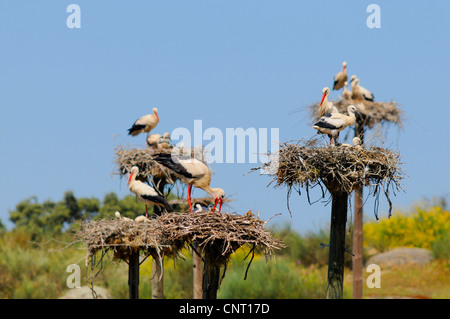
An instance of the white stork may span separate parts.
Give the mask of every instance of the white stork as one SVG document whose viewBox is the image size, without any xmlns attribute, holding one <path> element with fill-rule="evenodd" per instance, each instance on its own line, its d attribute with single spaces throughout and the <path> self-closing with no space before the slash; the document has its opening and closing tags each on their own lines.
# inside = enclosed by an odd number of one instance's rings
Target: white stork
<svg viewBox="0 0 450 319">
<path fill-rule="evenodd" d="M 158 145 L 160 148 L 167 149 L 170 147 L 170 143 L 171 139 L 170 138 L 170 134 L 167 132 L 166 132 L 159 138 L 158 143 Z"/>
<path fill-rule="evenodd" d="M 210 188 L 211 177 L 211 173 L 208 167 L 200 161 L 196 159 L 188 157 L 179 157 L 175 155 L 163 153 L 160 153 L 155 155 L 151 158 L 176 174 L 183 183 L 188 184 L 188 190 L 187 199 L 189 204 L 190 212 L 193 213 L 191 198 L 192 186 L 203 190 L 210 195 L 215 198 L 214 212 L 218 202 L 220 202 L 219 211 L 220 212 L 225 194 L 224 190 L 220 188 Z"/>
<path fill-rule="evenodd" d="M 120 220 L 131 221 L 132 221 L 132 219 L 125 217 L 121 217 L 121 215 L 119 211 L 116 211 L 115 213 L 115 217 Z"/>
<path fill-rule="evenodd" d="M 146 217 L 148 217 L 148 205 L 155 205 L 164 207 L 170 213 L 170 206 L 162 195 L 158 193 L 155 189 L 148 185 L 136 179 L 137 174 L 138 176 L 139 170 L 137 166 L 133 166 L 131 169 L 130 175 L 128 180 L 129 190 L 135 194 L 139 200 L 145 204 L 146 212 Z"/>
<path fill-rule="evenodd" d="M 345 86 L 344 85 L 345 81 L 347 81 L 347 75 L 346 71 L 347 63 L 345 62 L 342 63 L 343 67 L 342 70 L 335 75 L 334 80 L 333 86 L 333 90 L 338 90 Z"/>
<path fill-rule="evenodd" d="M 360 138 L 358 137 L 354 137 L 352 140 L 354 146 L 361 146 L 362 142 Z"/>
<path fill-rule="evenodd" d="M 141 133 L 148 133 L 153 129 L 154 129 L 159 122 L 158 109 L 155 107 L 152 114 L 148 114 L 141 117 L 137 120 L 136 120 L 132 126 L 128 131 L 129 131 L 129 135 L 134 136 L 135 136 Z"/>
<path fill-rule="evenodd" d="M 352 97 L 352 92 L 348 89 L 347 85 L 348 87 L 348 82 L 346 81 L 345 80 L 344 87 L 342 94 L 343 99 L 348 100 L 350 100 Z"/>
<path fill-rule="evenodd" d="M 322 97 L 321 101 L 319 105 L 319 118 L 326 115 L 326 114 L 330 114 L 336 112 L 338 112 L 337 108 L 334 106 L 332 102 L 328 101 L 328 97 L 330 93 L 330 89 L 328 87 L 324 87 L 322 91 Z"/>
<path fill-rule="evenodd" d="M 195 206 L 196 210 L 195 209 L 195 213 L 199 213 L 203 211 L 203 209 L 201 205 L 202 204 L 197 203 Z"/>
<path fill-rule="evenodd" d="M 151 134 L 151 135 L 147 137 L 146 141 L 147 143 L 147 147 L 149 148 L 158 149 L 158 143 L 160 139 L 162 136 L 159 134 Z"/>
<path fill-rule="evenodd" d="M 314 124 L 313 128 L 317 130 L 322 133 L 327 134 L 330 138 L 330 145 L 333 145 L 333 139 L 336 146 L 336 141 L 339 135 L 339 132 L 346 128 L 346 127 L 355 123 L 356 118 L 355 113 L 359 113 L 354 105 L 349 105 L 348 108 L 348 116 L 340 113 L 333 113 L 328 116 L 322 116 L 318 122 Z"/>
<path fill-rule="evenodd" d="M 358 100 L 364 100 L 373 102 L 374 100 L 374 96 L 372 92 L 363 87 L 359 85 L 359 80 L 354 74 L 351 78 L 352 96 L 353 99 Z"/>
</svg>

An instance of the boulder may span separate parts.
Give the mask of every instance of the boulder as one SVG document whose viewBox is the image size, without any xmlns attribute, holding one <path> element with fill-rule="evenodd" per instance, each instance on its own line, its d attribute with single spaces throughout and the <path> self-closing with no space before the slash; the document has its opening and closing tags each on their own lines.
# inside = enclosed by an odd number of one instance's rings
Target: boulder
<svg viewBox="0 0 450 319">
<path fill-rule="evenodd" d="M 383 268 L 389 268 L 389 267 L 407 264 L 414 264 L 423 265 L 429 263 L 433 258 L 432 252 L 430 250 L 421 248 L 395 248 L 395 249 L 375 255 L 369 258 L 366 263 L 366 266 L 372 264 L 376 264 Z"/>
</svg>

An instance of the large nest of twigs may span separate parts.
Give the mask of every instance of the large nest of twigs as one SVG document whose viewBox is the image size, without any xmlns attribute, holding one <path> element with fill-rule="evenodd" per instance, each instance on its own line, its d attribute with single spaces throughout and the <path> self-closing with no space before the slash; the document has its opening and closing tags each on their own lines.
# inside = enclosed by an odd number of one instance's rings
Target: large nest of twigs
<svg viewBox="0 0 450 319">
<path fill-rule="evenodd" d="M 126 218 L 112 219 L 90 220 L 82 222 L 80 230 L 75 234 L 75 238 L 86 244 L 88 251 L 86 258 L 88 260 L 99 251 L 105 253 L 112 251 L 115 258 L 120 259 L 127 260 L 132 251 L 142 251 L 153 256 L 160 256 L 169 254 L 173 254 L 177 250 L 172 246 L 164 242 L 162 235 L 157 226 L 157 221 L 154 219 L 149 219 L 144 222 L 139 222 Z"/>
<path fill-rule="evenodd" d="M 376 102 L 356 100 L 351 100 L 342 99 L 337 101 L 333 101 L 333 103 L 341 114 L 348 114 L 347 109 L 349 105 L 354 105 L 362 115 L 358 120 L 365 127 L 371 128 L 380 123 L 392 123 L 398 125 L 401 129 L 402 125 L 403 111 L 398 106 L 397 102 Z M 319 103 L 314 103 L 308 107 L 311 114 L 311 120 L 314 122 L 318 120 Z"/>
<path fill-rule="evenodd" d="M 160 179 L 165 178 L 168 182 L 172 184 L 177 180 L 177 176 L 168 169 L 152 159 L 152 156 L 159 153 L 166 153 L 170 154 L 173 150 L 172 148 L 164 149 L 160 149 L 148 148 L 144 149 L 140 148 L 135 148 L 127 149 L 122 146 L 118 146 L 116 149 L 116 159 L 115 159 L 117 170 L 116 174 L 123 176 L 129 174 L 133 166 L 137 166 L 139 169 L 139 174 L 137 178 L 145 181 L 153 178 Z M 193 148 L 183 148 L 181 151 L 177 150 L 177 155 L 188 155 L 206 164 L 206 150 L 202 147 L 195 147 Z"/>
<path fill-rule="evenodd" d="M 285 247 L 284 243 L 275 237 L 265 226 L 267 222 L 255 217 L 250 211 L 243 215 L 224 213 L 220 213 L 204 210 L 200 212 L 179 214 L 175 213 L 163 214 L 158 218 L 162 234 L 166 237 L 168 242 L 176 243 L 179 247 L 180 243 L 190 243 L 196 242 L 198 246 L 197 250 L 202 253 L 205 257 L 209 254 L 216 256 L 214 262 L 220 264 L 226 262 L 231 254 L 243 245 L 248 245 L 253 251 L 256 249 L 263 252 L 267 256 L 271 256 L 276 249 L 280 249 Z M 214 254 L 210 250 L 215 250 Z"/>
<path fill-rule="evenodd" d="M 87 264 L 97 252 L 101 251 L 103 255 L 112 251 L 115 258 L 127 260 L 132 251 L 141 251 L 148 255 L 161 258 L 165 256 L 177 257 L 180 249 L 187 247 L 192 247 L 194 240 L 198 246 L 197 251 L 203 254 L 204 258 L 208 258 L 210 251 L 214 250 L 215 256 L 220 256 L 213 262 L 224 264 L 235 250 L 244 245 L 251 246 L 253 253 L 257 250 L 261 251 L 267 256 L 271 256 L 275 249 L 280 249 L 285 247 L 284 243 L 275 237 L 265 226 L 267 222 L 257 218 L 250 212 L 243 215 L 213 212 L 209 210 L 205 210 L 192 213 L 167 213 L 142 222 L 122 218 L 113 220 L 102 219 L 97 221 L 91 220 L 83 222 L 79 231 L 75 234 L 75 238 L 86 244 L 88 251 L 86 258 Z"/>
<path fill-rule="evenodd" d="M 359 186 L 369 186 L 375 197 L 382 191 L 385 194 L 390 206 L 390 212 L 392 207 L 389 197 L 390 189 L 394 192 L 402 189 L 401 181 L 404 175 L 401 165 L 399 153 L 384 148 L 372 146 L 356 146 L 352 145 L 328 146 L 321 145 L 316 138 L 310 140 L 300 140 L 293 143 L 281 143 L 279 153 L 271 156 L 271 160 L 262 166 L 251 170 L 262 169 L 264 173 L 274 177 L 269 184 L 276 183 L 276 187 L 285 186 L 289 187 L 289 194 L 294 187 L 300 194 L 300 187 L 306 189 L 309 201 L 309 189 L 319 185 L 324 196 L 323 185 L 330 193 L 339 192 L 345 192 L 349 194 Z"/>
</svg>

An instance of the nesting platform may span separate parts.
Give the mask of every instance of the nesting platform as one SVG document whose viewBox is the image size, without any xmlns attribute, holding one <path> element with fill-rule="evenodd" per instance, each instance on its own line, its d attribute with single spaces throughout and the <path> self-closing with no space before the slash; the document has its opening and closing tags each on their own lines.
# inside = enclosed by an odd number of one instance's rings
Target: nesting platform
<svg viewBox="0 0 450 319">
<path fill-rule="evenodd" d="M 193 247 L 194 240 L 196 244 L 196 252 L 201 255 L 206 267 L 215 267 L 216 270 L 227 263 L 231 254 L 244 245 L 251 247 L 251 251 L 263 252 L 269 258 L 275 250 L 284 248 L 285 244 L 281 240 L 274 237 L 270 230 L 265 227 L 266 222 L 255 217 L 250 211 L 243 215 L 224 213 L 220 213 L 203 210 L 195 213 L 166 213 L 142 222 L 124 219 L 89 221 L 83 222 L 79 231 L 75 234 L 75 238 L 86 244 L 88 251 L 85 264 L 90 265 L 92 270 L 97 252 L 101 252 L 101 259 L 109 252 L 113 253 L 115 258 L 128 261 L 132 253 L 140 252 L 147 256 L 151 255 L 156 259 L 162 260 L 163 257 L 183 257 L 179 252 L 182 248 Z"/>
<path fill-rule="evenodd" d="M 332 101 L 333 105 L 337 108 L 340 113 L 347 114 L 347 109 L 349 105 L 354 105 L 362 116 L 360 124 L 365 127 L 372 128 L 379 123 L 391 123 L 402 127 L 403 117 L 403 111 L 398 106 L 398 102 L 376 102 L 348 99 L 340 99 L 342 100 Z M 318 112 L 320 103 L 315 103 L 308 106 L 310 111 L 312 124 L 319 119 L 319 114 Z"/>
<path fill-rule="evenodd" d="M 283 248 L 285 244 L 280 240 L 275 238 L 269 229 L 265 228 L 266 222 L 249 213 L 242 215 L 226 213 L 220 213 L 203 210 L 195 213 L 166 213 L 154 218 L 150 218 L 143 222 L 137 222 L 129 219 L 93 220 L 86 221 L 81 224 L 81 229 L 75 234 L 76 238 L 86 244 L 89 258 L 98 251 L 105 252 L 111 250 L 116 258 L 122 259 L 127 257 L 129 251 L 136 250 L 153 253 L 153 249 L 157 254 L 175 256 L 178 250 L 190 245 L 193 241 L 197 241 L 200 248 L 221 242 L 221 254 L 225 259 L 238 248 L 244 245 L 255 246 L 267 255 L 272 255 L 274 250 Z"/>
<path fill-rule="evenodd" d="M 156 255 L 163 255 L 172 254 L 174 251 L 171 245 L 164 243 L 162 235 L 156 219 L 147 219 L 146 222 L 137 222 L 131 219 L 126 218 L 114 219 L 89 220 L 82 222 L 80 230 L 75 235 L 76 239 L 82 241 L 87 247 L 86 265 L 96 253 L 100 251 L 105 254 L 111 251 L 116 259 L 128 260 L 131 253 L 141 251 L 145 254 Z"/>
<path fill-rule="evenodd" d="M 162 153 L 167 154 L 171 154 L 174 150 L 177 155 L 188 155 L 206 164 L 206 150 L 201 147 L 177 149 L 170 148 L 166 149 L 158 149 L 148 148 L 144 149 L 140 148 L 134 148 L 128 149 L 122 146 L 118 146 L 115 151 L 116 157 L 115 161 L 117 169 L 116 174 L 123 176 L 129 174 L 133 166 L 137 166 L 139 169 L 139 174 L 137 178 L 143 181 L 146 181 L 150 179 L 164 179 L 172 185 L 178 179 L 176 175 L 168 169 L 152 159 L 152 156 Z"/>
<path fill-rule="evenodd" d="M 271 156 L 271 161 L 253 170 L 262 169 L 273 178 L 269 184 L 275 183 L 275 187 L 287 186 L 290 190 L 294 187 L 304 187 L 308 193 L 310 188 L 319 185 L 324 186 L 332 193 L 337 191 L 349 194 L 359 186 L 371 186 L 375 196 L 382 189 L 390 204 L 388 192 L 391 188 L 394 192 L 402 189 L 401 181 L 404 175 L 401 165 L 399 153 L 384 148 L 373 146 L 356 146 L 352 145 L 324 146 L 316 139 L 293 141 L 289 143 L 281 143 L 279 153 Z"/>
<path fill-rule="evenodd" d="M 201 212 L 180 214 L 178 213 L 164 214 L 158 218 L 165 238 L 176 246 L 181 246 L 183 242 L 189 244 L 196 241 L 200 251 L 206 254 L 213 246 L 221 255 L 214 261 L 221 264 L 227 261 L 230 255 L 243 245 L 257 248 L 267 256 L 273 255 L 274 250 L 285 247 L 282 241 L 275 238 L 271 232 L 265 228 L 266 222 L 256 217 L 250 212 L 243 215 L 224 213 L 210 212 L 205 210 Z"/>
</svg>

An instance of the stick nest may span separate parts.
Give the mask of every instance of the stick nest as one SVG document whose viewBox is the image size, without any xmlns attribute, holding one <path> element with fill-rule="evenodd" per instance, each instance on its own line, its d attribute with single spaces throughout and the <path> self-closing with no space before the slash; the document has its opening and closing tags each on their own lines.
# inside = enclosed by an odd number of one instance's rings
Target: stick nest
<svg viewBox="0 0 450 319">
<path fill-rule="evenodd" d="M 230 254 L 246 243 L 254 249 L 260 249 L 267 256 L 272 255 L 275 249 L 280 249 L 286 247 L 281 240 L 275 238 L 271 232 L 265 228 L 266 222 L 253 216 L 250 212 L 244 215 L 224 213 L 213 213 L 206 210 L 194 213 L 166 213 L 153 219 L 149 219 L 144 222 L 137 222 L 125 219 L 108 220 L 104 219 L 96 221 L 92 220 L 83 222 L 80 230 L 74 236 L 85 243 L 88 249 L 86 262 L 99 251 L 106 252 L 113 251 L 115 258 L 127 260 L 131 251 L 140 250 L 147 254 L 162 257 L 166 256 L 177 257 L 179 250 L 192 245 L 193 241 L 197 242 L 199 251 L 206 253 L 213 248 L 222 257 L 214 261 L 222 264 L 229 258 Z"/>
<path fill-rule="evenodd" d="M 275 249 L 280 249 L 285 247 L 284 243 L 280 240 L 275 238 L 271 232 L 265 228 L 266 222 L 253 216 L 250 211 L 244 215 L 224 213 L 214 213 L 204 210 L 202 212 L 179 214 L 176 213 L 164 214 L 158 217 L 162 226 L 162 231 L 167 240 L 176 244 L 197 242 L 198 247 L 198 251 L 202 251 L 205 257 L 209 254 L 216 256 L 214 262 L 220 264 L 226 262 L 231 254 L 239 248 L 244 245 L 259 249 L 267 256 L 271 256 Z"/>
<path fill-rule="evenodd" d="M 155 154 L 163 153 L 170 154 L 173 149 L 157 149 L 149 148 L 145 149 L 137 148 L 127 149 L 122 146 L 118 146 L 115 153 L 116 157 L 115 161 L 117 169 L 116 175 L 124 176 L 130 173 L 132 167 L 136 165 L 139 169 L 139 174 L 137 178 L 144 181 L 154 178 L 159 179 L 166 179 L 171 185 L 177 180 L 177 176 L 168 169 L 152 159 Z M 190 156 L 206 164 L 206 150 L 202 147 L 196 147 L 192 148 L 184 148 L 176 153 L 180 155 L 192 155 Z"/>
<path fill-rule="evenodd" d="M 320 146 L 317 139 L 300 140 L 295 143 L 281 143 L 279 153 L 271 156 L 271 160 L 260 167 L 251 170 L 261 169 L 273 178 L 269 184 L 276 183 L 276 187 L 285 186 L 289 187 L 289 196 L 293 187 L 298 189 L 302 187 L 306 189 L 309 201 L 309 189 L 318 185 L 322 188 L 322 197 L 326 196 L 322 186 L 326 187 L 330 193 L 343 192 L 349 194 L 354 190 L 362 185 L 371 187 L 374 196 L 379 194 L 381 188 L 388 199 L 391 211 L 392 206 L 389 197 L 389 190 L 395 191 L 403 188 L 400 183 L 403 178 L 403 172 L 401 168 L 400 155 L 388 149 L 372 146 L 366 147 L 349 145 L 333 146 Z"/>
<path fill-rule="evenodd" d="M 392 123 L 398 125 L 401 129 L 403 120 L 403 111 L 399 109 L 396 102 L 375 102 L 356 100 L 351 100 L 342 99 L 337 101 L 332 102 L 341 114 L 347 114 L 347 109 L 349 105 L 354 105 L 362 115 L 360 122 L 364 127 L 373 128 L 376 124 L 386 122 Z M 311 120 L 315 123 L 319 118 L 318 112 L 319 108 L 319 103 L 314 103 L 308 107 L 311 114 Z"/>
<path fill-rule="evenodd" d="M 130 219 L 120 218 L 122 219 L 109 220 L 105 219 L 84 221 L 81 225 L 81 229 L 75 234 L 75 238 L 85 243 L 88 249 L 88 253 L 86 259 L 87 261 L 99 251 L 105 253 L 111 250 L 115 258 L 120 259 L 127 260 L 131 252 L 142 250 L 153 255 L 168 254 L 173 252 L 172 246 L 166 244 L 161 240 L 162 234 L 158 231 L 156 219 L 149 219 L 145 222 L 136 222 Z"/>
</svg>

